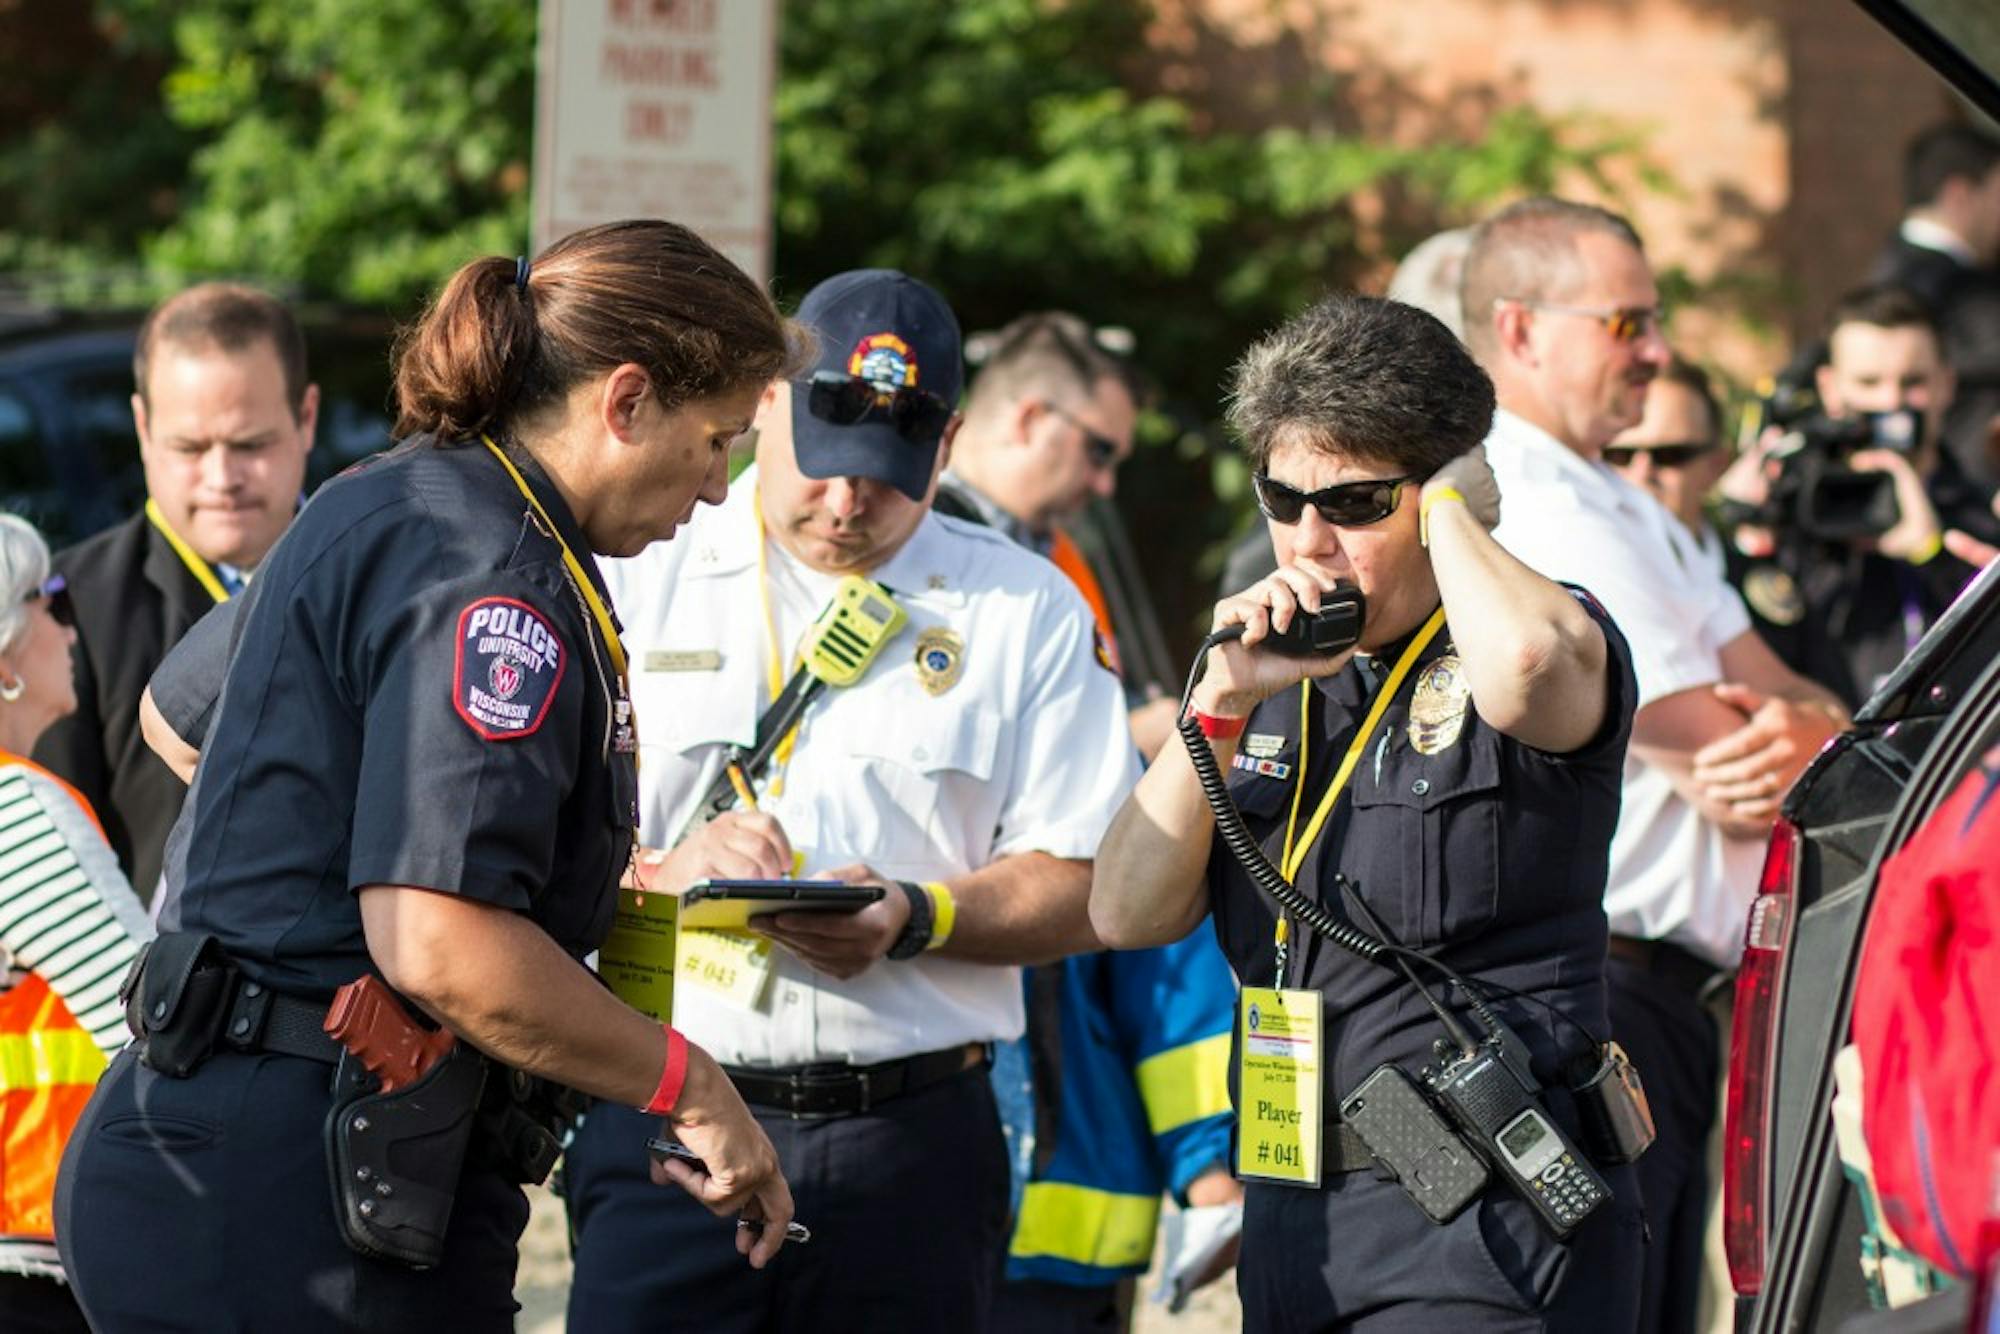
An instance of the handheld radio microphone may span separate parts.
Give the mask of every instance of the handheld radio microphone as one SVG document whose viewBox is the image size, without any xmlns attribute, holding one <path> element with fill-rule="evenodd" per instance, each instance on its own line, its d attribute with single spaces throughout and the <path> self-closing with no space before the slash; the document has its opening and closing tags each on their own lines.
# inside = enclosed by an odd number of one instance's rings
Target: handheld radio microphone
<svg viewBox="0 0 2000 1334">
<path fill-rule="evenodd" d="M 1323 596 L 1320 609 L 1315 613 L 1297 612 L 1283 632 L 1274 628 L 1254 647 L 1293 657 L 1334 656 L 1357 644 L 1365 618 L 1365 599 L 1359 587 L 1342 584 Z M 1211 638 L 1218 643 L 1242 638 L 1245 627 L 1235 624 L 1219 631 Z"/>
</svg>

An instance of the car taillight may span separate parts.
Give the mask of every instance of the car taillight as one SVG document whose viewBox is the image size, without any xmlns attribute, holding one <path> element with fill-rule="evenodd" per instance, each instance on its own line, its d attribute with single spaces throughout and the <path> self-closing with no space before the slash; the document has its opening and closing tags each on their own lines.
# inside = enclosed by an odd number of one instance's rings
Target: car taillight
<svg viewBox="0 0 2000 1334">
<path fill-rule="evenodd" d="M 1764 1274 L 1769 1179 L 1770 1115 L 1783 968 L 1790 936 L 1800 841 L 1798 828 L 1781 818 L 1774 825 L 1758 887 L 1747 921 L 1744 952 L 1737 975 L 1725 1112 L 1724 1240 L 1733 1286 L 1741 1296 L 1760 1292 Z"/>
</svg>

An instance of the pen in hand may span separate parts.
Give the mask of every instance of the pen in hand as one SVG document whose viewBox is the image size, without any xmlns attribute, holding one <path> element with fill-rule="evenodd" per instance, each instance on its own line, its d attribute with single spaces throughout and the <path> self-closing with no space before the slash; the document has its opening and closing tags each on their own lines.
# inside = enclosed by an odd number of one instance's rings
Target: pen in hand
<svg viewBox="0 0 2000 1334">
<path fill-rule="evenodd" d="M 759 809 L 754 791 L 749 784 L 740 765 L 733 759 L 726 764 L 726 770 L 729 780 L 744 808 L 753 812 Z"/>
<path fill-rule="evenodd" d="M 786 1235 L 788 1242 L 801 1243 L 809 1241 L 811 1237 L 810 1230 L 795 1220 L 786 1224 Z M 761 1233 L 765 1220 L 757 1219 L 739 1218 L 737 1224 L 738 1230 L 746 1230 L 756 1233 Z"/>
<path fill-rule="evenodd" d="M 679 1141 L 653 1136 L 647 1140 L 649 1151 L 656 1157 L 679 1159 L 697 1171 L 707 1173 L 707 1164 Z M 795 1220 L 786 1225 L 786 1237 L 789 1242 L 803 1243 L 811 1240 L 811 1232 L 807 1227 Z M 761 1233 L 765 1219 L 738 1218 L 737 1226 L 741 1230 Z"/>
</svg>

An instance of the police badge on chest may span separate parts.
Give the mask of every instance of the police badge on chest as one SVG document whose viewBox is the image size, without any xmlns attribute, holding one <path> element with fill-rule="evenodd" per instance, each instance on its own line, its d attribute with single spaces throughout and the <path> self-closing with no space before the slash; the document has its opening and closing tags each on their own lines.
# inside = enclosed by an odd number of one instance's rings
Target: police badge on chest
<svg viewBox="0 0 2000 1334">
<path fill-rule="evenodd" d="M 1448 652 L 1421 669 L 1410 704 L 1407 736 L 1413 749 L 1423 755 L 1434 755 L 1452 746 L 1461 735 L 1470 701 L 1470 687 L 1460 659 L 1455 653 Z"/>
</svg>

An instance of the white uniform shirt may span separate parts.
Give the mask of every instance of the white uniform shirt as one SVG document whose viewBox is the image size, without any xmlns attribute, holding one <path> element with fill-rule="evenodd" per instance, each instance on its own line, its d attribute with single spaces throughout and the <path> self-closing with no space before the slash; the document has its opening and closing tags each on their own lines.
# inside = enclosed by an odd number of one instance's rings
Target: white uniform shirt
<svg viewBox="0 0 2000 1334">
<path fill-rule="evenodd" d="M 1749 628 L 1748 612 L 1686 528 L 1652 497 L 1600 462 L 1589 462 L 1534 425 L 1502 409 L 1485 446 L 1500 488 L 1502 518 L 1494 536 L 1516 557 L 1545 576 L 1586 587 L 1606 608 L 1629 642 L 1637 679 L 1639 708 L 1673 694 L 1722 681 L 1720 649 Z M 1733 966 L 1740 953 L 1745 920 L 1761 866 L 1763 841 L 1729 837 L 1677 792 L 1664 771 L 1629 754 L 1624 765 L 1621 815 L 1612 843 L 1605 905 L 1613 934 L 1670 941 L 1722 966 Z"/>
<path fill-rule="evenodd" d="M 989 530 L 933 514 L 873 577 L 894 592 L 910 620 L 852 687 L 826 689 L 809 709 L 777 791 L 759 799 L 806 857 L 805 876 L 860 862 L 891 880 L 951 879 L 1017 852 L 1090 859 L 1138 771 L 1117 677 L 1098 663 L 1088 607 L 1056 567 Z M 769 700 L 767 635 L 760 602 L 754 468 L 735 483 L 723 507 L 701 509 L 676 538 L 629 559 L 601 563 L 626 634 L 640 742 L 641 834 L 646 847 L 670 846 L 722 765 L 727 744 L 749 745 Z M 880 961 L 845 983 L 818 973 L 780 948 L 760 1009 L 746 1010 L 697 985 L 677 986 L 675 1024 L 723 1063 L 763 1067 L 825 1062 L 864 1064 L 1021 1035 L 1024 1019 L 1019 969 L 926 955 L 910 961 Z M 796 647 L 838 583 L 765 543 L 771 602 L 788 680 Z M 963 642 L 960 679 L 936 695 L 927 691 L 916 667 L 917 636 L 933 627 L 948 628 Z M 719 652 L 717 670 L 667 670 L 668 653 Z"/>
</svg>

